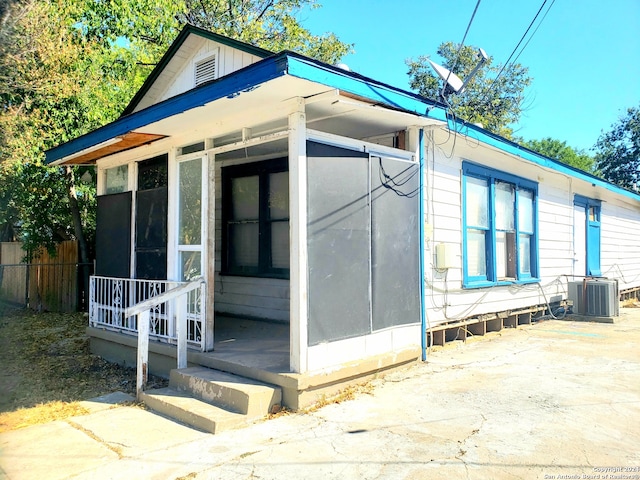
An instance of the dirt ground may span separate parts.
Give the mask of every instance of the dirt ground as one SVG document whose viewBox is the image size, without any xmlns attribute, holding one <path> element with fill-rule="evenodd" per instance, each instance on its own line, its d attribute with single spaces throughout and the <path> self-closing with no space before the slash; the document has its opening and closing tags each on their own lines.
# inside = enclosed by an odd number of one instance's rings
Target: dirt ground
<svg viewBox="0 0 640 480">
<path fill-rule="evenodd" d="M 36 313 L 29 310 L 13 308 L 5 304 L 0 304 L 0 406 L 0 432 L 16 428 L 84 413 L 75 403 L 79 401 L 117 391 L 135 393 L 135 370 L 111 363 L 89 352 L 89 346 L 86 334 L 87 318 L 81 313 L 64 314 L 58 313 Z M 151 381 L 160 385 L 165 381 L 154 377 Z"/>
<path fill-rule="evenodd" d="M 550 320 L 506 330 L 464 343 L 456 342 L 429 352 L 428 360 L 374 381 L 353 400 L 331 404 L 305 414 L 289 414 L 216 436 L 200 432 L 141 408 L 120 407 L 0 434 L 0 478 L 14 479 L 123 478 L 158 479 L 265 479 L 302 478 L 306 480 L 355 479 L 567 479 L 640 480 L 640 309 L 625 309 L 614 324 Z"/>
</svg>

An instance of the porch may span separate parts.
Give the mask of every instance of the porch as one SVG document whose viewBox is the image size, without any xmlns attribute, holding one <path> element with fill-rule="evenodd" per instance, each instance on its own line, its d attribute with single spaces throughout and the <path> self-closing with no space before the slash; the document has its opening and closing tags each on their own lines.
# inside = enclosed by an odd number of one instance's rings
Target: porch
<svg viewBox="0 0 640 480">
<path fill-rule="evenodd" d="M 282 391 L 282 404 L 293 410 L 315 403 L 325 395 L 329 396 L 336 393 L 350 384 L 360 383 L 416 361 L 420 355 L 420 351 L 412 349 L 391 354 L 373 356 L 358 362 L 346 363 L 330 371 L 318 371 L 301 374 L 291 372 L 289 366 L 289 324 L 221 315 L 215 315 L 214 350 L 209 352 L 197 351 L 192 345 L 187 352 L 188 366 L 201 366 L 280 387 Z M 90 326 L 88 330 L 92 352 L 108 360 L 135 367 L 136 359 L 137 338 L 133 335 Z M 176 367 L 176 347 L 169 343 L 152 340 L 149 344 L 149 369 L 151 373 L 165 377 Z"/>
</svg>

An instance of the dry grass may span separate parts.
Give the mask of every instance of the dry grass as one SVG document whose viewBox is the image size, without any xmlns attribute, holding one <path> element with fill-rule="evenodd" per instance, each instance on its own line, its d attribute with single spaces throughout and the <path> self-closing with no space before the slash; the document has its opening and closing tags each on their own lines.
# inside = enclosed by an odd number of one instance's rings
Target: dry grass
<svg viewBox="0 0 640 480">
<path fill-rule="evenodd" d="M 626 300 L 622 302 L 620 306 L 624 308 L 640 308 L 640 300 L 638 299 L 631 298 Z"/>
<path fill-rule="evenodd" d="M 28 310 L 16 310 L 0 304 L 0 391 L 0 430 L 7 430 L 69 417 L 87 412 L 76 402 L 118 391 L 135 394 L 135 370 L 111 363 L 89 352 L 89 343 L 85 332 L 87 321 L 83 314 L 35 313 Z M 155 378 L 149 378 L 150 385 L 163 385 L 166 381 Z"/>
<path fill-rule="evenodd" d="M 301 410 L 301 413 L 311 413 L 331 404 L 338 404 L 355 399 L 357 395 L 364 394 L 372 394 L 374 389 L 373 383 L 368 382 L 367 383 L 350 385 L 341 390 L 334 395 L 324 395 L 314 404 Z"/>
<path fill-rule="evenodd" d="M 83 415 L 89 413 L 87 409 L 81 406 L 79 402 L 70 402 L 54 401 L 28 408 L 23 408 L 13 411 L 0 413 L 0 433 L 21 428 L 32 425 L 46 423 L 57 420 L 61 420 L 78 415 Z"/>
</svg>

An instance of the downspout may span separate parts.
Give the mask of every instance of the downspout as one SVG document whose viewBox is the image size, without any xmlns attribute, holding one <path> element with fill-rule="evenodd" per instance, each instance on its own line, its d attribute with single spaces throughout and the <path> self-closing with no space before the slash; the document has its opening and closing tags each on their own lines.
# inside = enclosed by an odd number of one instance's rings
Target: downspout
<svg viewBox="0 0 640 480">
<path fill-rule="evenodd" d="M 424 129 L 421 128 L 418 133 L 419 163 L 419 272 L 420 278 L 419 287 L 420 299 L 421 321 L 421 355 L 422 361 L 426 361 L 426 349 L 427 345 L 426 330 L 427 319 L 426 314 L 425 289 L 425 244 L 424 225 L 425 221 L 424 216 L 424 206 L 425 198 L 423 186 L 424 176 Z"/>
</svg>

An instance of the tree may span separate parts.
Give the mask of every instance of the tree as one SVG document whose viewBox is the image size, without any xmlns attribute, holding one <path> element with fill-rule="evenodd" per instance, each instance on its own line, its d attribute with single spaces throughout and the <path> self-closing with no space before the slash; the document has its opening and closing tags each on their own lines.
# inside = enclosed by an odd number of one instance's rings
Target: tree
<svg viewBox="0 0 640 480">
<path fill-rule="evenodd" d="M 595 146 L 597 167 L 606 179 L 623 187 L 636 191 L 640 191 L 640 106 L 627 109 L 626 115 L 613 124 L 610 131 L 601 134 Z"/>
<path fill-rule="evenodd" d="M 502 65 L 492 66 L 492 56 L 484 63 L 462 93 L 450 95 L 447 100 L 456 116 L 472 123 L 480 123 L 484 128 L 510 139 L 513 133 L 510 126 L 518 121 L 523 110 L 524 90 L 531 82 L 527 68 L 519 64 L 510 64 L 503 69 Z M 438 47 L 437 54 L 444 59 L 442 65 L 464 80 L 478 63 L 478 47 L 464 46 L 451 42 L 444 42 Z M 405 62 L 409 66 L 410 86 L 421 95 L 438 101 L 443 84 L 442 80 L 434 74 L 428 62 L 428 56 L 421 56 L 416 60 L 410 59 Z"/>
<path fill-rule="evenodd" d="M 84 10 L 80 20 L 87 38 L 107 38 L 113 41 L 123 37 L 132 43 L 156 47 L 155 54 L 164 52 L 182 26 L 189 24 L 276 52 L 284 50 L 291 50 L 328 63 L 335 63 L 352 51 L 352 45 L 343 43 L 333 34 L 313 35 L 298 22 L 295 15 L 305 7 L 312 10 L 320 7 L 316 0 L 139 0 L 135 2 L 128 0 L 113 0 L 106 2 L 86 0 L 91 5 Z"/>
<path fill-rule="evenodd" d="M 566 141 L 562 141 L 549 137 L 539 140 L 519 141 L 522 145 L 534 151 L 543 155 L 592 174 L 597 174 L 595 167 L 595 159 L 582 150 L 577 150 L 567 145 Z"/>
<path fill-rule="evenodd" d="M 0 194 L 0 213 L 6 225 L 19 226 L 26 251 L 30 257 L 43 247 L 53 252 L 55 242 L 71 238 L 78 239 L 81 263 L 89 262 L 87 239 L 92 237 L 95 199 L 95 185 L 76 185 L 74 169 L 43 166 L 43 151 L 100 125 L 118 116 L 117 104 L 125 102 L 134 93 L 130 86 L 130 68 L 125 60 L 130 54 L 123 47 L 85 42 L 74 23 L 74 4 L 32 1 L 10 3 L 0 26 Z"/>
<path fill-rule="evenodd" d="M 89 185 L 78 181 L 88 167 L 45 167 L 43 163 L 45 150 L 97 128 L 117 118 L 185 23 L 192 23 L 268 49 L 291 49 L 332 63 L 351 50 L 351 46 L 341 42 L 333 35 L 315 36 L 300 26 L 294 15 L 304 6 L 317 7 L 315 0 L 137 0 L 111 0 L 107 2 L 96 0 L 8 0 L 0 10 L 0 235 L 7 239 L 13 237 L 17 227 L 28 251 L 32 254 L 43 247 L 52 251 L 56 241 L 72 238 L 80 240 L 81 262 L 87 261 L 95 226 L 95 173 Z"/>
</svg>

